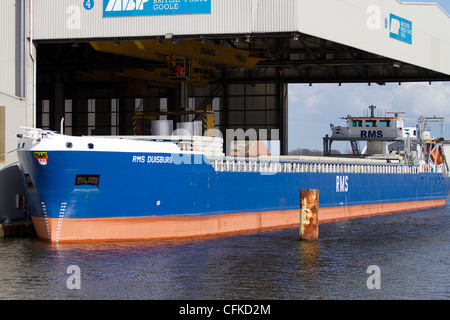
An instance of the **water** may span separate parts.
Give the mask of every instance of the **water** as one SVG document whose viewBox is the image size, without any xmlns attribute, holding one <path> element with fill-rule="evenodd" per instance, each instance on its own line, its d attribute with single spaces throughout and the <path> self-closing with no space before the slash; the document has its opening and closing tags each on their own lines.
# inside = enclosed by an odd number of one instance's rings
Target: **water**
<svg viewBox="0 0 450 320">
<path fill-rule="evenodd" d="M 270 299 L 292 300 L 305 299 L 450 299 L 450 243 L 450 206 L 442 208 L 320 224 L 318 242 L 298 242 L 298 228 L 278 229 L 179 241 L 151 241 L 77 244 L 47 244 L 34 239 L 7 239 L 0 241 L 0 299 L 87 299 L 149 299 L 180 300 L 229 299 L 233 300 Z M 367 268 L 372 265 L 379 266 L 381 289 L 368 289 L 367 280 L 372 274 L 367 272 Z M 73 265 L 78 266 L 80 272 L 79 283 L 66 269 Z M 80 289 L 68 289 L 68 285 L 80 284 Z"/>
</svg>

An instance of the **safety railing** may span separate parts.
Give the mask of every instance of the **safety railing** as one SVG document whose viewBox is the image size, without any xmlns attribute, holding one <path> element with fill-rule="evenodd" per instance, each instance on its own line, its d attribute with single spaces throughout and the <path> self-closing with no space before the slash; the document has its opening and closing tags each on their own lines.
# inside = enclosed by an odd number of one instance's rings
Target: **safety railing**
<svg viewBox="0 0 450 320">
<path fill-rule="evenodd" d="M 275 160 L 267 160 L 244 158 L 215 158 L 210 161 L 215 170 L 219 172 L 246 172 L 277 173 L 281 172 L 290 173 L 296 172 L 317 173 L 370 173 L 393 174 L 405 174 L 428 173 L 436 172 L 445 173 L 445 165 L 428 165 L 430 164 L 414 165 L 398 164 L 388 163 L 382 164 L 378 163 L 374 164 L 368 163 L 349 163 L 327 162 L 315 162 Z"/>
</svg>

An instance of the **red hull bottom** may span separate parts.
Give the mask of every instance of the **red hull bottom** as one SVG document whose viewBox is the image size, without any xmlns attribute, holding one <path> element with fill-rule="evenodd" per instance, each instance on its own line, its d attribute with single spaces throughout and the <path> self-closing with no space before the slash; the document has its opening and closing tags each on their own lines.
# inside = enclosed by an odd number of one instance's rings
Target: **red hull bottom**
<svg viewBox="0 0 450 320">
<path fill-rule="evenodd" d="M 63 218 L 65 219 L 32 217 L 33 223 L 37 234 L 40 240 L 53 243 L 66 242 L 130 241 L 139 240 L 173 239 L 223 234 L 242 231 L 257 230 L 278 227 L 289 227 L 299 224 L 300 209 L 284 211 L 256 212 L 193 217 L 143 217 L 121 218 L 77 219 Z M 352 218 L 364 217 L 443 206 L 445 204 L 445 200 L 438 200 L 409 202 L 326 208 L 319 208 L 319 219 L 320 223 Z"/>
</svg>

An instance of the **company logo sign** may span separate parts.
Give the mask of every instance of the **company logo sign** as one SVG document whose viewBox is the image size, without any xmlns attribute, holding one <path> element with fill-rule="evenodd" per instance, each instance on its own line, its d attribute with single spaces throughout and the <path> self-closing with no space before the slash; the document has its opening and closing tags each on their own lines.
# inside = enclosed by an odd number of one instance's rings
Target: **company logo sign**
<svg viewBox="0 0 450 320">
<path fill-rule="evenodd" d="M 103 17 L 118 17 L 141 16 L 164 15 L 198 14 L 204 14 L 211 13 L 211 0 L 103 0 Z"/>
<path fill-rule="evenodd" d="M 390 37 L 404 42 L 410 44 L 412 44 L 412 22 L 392 14 L 390 14 Z"/>
<path fill-rule="evenodd" d="M 348 192 L 349 188 L 349 177 L 347 176 L 342 176 L 338 175 L 337 177 L 336 175 L 336 191 L 337 193 L 344 192 Z"/>
<path fill-rule="evenodd" d="M 383 138 L 383 131 L 367 130 L 369 131 L 362 130 L 361 133 L 361 138 Z"/>
<path fill-rule="evenodd" d="M 47 152 L 34 152 L 34 155 L 36 159 L 40 165 L 47 165 L 48 161 L 48 157 Z"/>
</svg>

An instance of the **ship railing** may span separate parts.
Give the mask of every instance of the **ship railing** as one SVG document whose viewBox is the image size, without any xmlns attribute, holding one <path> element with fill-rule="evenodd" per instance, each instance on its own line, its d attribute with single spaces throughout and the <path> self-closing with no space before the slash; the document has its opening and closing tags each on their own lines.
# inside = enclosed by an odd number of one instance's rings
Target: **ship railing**
<svg viewBox="0 0 450 320">
<path fill-rule="evenodd" d="M 210 161 L 215 170 L 219 172 L 248 172 L 271 173 L 279 173 L 283 172 L 288 173 L 298 172 L 311 173 L 316 173 L 320 172 L 327 173 L 359 173 L 404 174 L 431 173 L 446 173 L 445 165 L 432 165 L 428 164 L 418 165 L 394 164 L 390 163 L 382 164 L 358 163 L 307 162 L 302 161 L 268 160 L 245 158 L 210 158 Z"/>
</svg>

